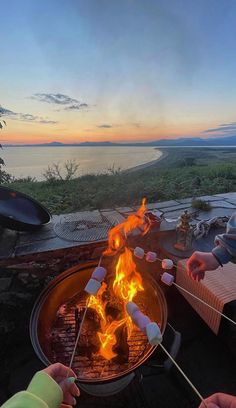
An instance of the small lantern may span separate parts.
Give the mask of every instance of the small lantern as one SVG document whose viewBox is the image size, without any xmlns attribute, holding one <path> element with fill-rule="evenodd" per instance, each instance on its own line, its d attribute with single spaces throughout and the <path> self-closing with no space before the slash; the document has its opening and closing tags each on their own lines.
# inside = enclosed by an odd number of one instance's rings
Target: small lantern
<svg viewBox="0 0 236 408">
<path fill-rule="evenodd" d="M 176 242 L 174 246 L 177 249 L 183 251 L 187 251 L 191 249 L 192 248 L 192 244 L 193 230 L 192 226 L 189 224 L 191 217 L 191 216 L 186 209 L 181 215 L 179 218 L 179 221 L 176 227 Z"/>
</svg>

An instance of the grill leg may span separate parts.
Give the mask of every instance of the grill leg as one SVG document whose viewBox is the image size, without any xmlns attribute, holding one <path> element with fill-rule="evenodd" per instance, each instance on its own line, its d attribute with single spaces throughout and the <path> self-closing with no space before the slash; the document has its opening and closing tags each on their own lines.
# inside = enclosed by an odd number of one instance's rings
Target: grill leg
<svg viewBox="0 0 236 408">
<path fill-rule="evenodd" d="M 170 344 L 165 345 L 168 351 L 172 358 L 175 359 L 178 353 L 181 343 L 181 333 L 175 330 L 173 326 L 168 323 L 167 324 L 168 328 L 171 332 L 173 334 L 173 338 Z M 144 365 L 143 367 L 144 367 L 148 368 L 147 375 L 151 375 L 150 373 L 150 369 L 161 370 L 163 370 L 167 372 L 171 370 L 173 364 L 170 358 L 168 358 L 163 362 L 160 363 L 160 358 L 157 360 L 151 360 L 150 363 Z M 165 336 L 166 332 L 165 332 L 163 340 L 164 344 L 165 344 Z M 144 371 L 144 375 L 145 377 L 145 373 Z"/>
<path fill-rule="evenodd" d="M 178 353 L 181 343 L 181 333 L 177 331 L 168 323 L 167 323 L 169 328 L 171 329 L 174 334 L 174 339 L 171 346 L 169 353 L 173 359 L 175 359 Z M 163 365 L 165 370 L 169 372 L 173 365 L 173 363 L 169 357 L 164 363 Z"/>
</svg>

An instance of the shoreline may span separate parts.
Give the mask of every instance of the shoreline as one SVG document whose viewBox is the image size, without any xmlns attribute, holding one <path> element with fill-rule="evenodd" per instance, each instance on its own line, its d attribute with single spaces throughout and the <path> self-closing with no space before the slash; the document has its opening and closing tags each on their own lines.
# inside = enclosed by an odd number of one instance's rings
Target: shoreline
<svg viewBox="0 0 236 408">
<path fill-rule="evenodd" d="M 141 164 L 122 171 L 122 173 L 130 173 L 145 169 L 150 167 L 154 167 L 157 163 L 159 163 L 169 155 L 169 153 L 166 149 L 164 150 L 158 148 L 158 149 L 161 153 L 161 155 L 159 158 L 146 163 Z"/>
<path fill-rule="evenodd" d="M 128 174 L 142 170 L 153 167 L 160 163 L 161 161 L 169 156 L 169 152 L 168 149 L 164 148 L 165 149 L 154 148 L 160 152 L 160 157 L 154 160 L 152 160 L 148 162 L 131 167 L 127 169 L 121 169 L 121 173 L 124 174 Z M 35 177 L 35 182 L 37 183 L 41 183 L 45 181 L 44 179 L 38 179 L 38 176 L 33 176 L 34 179 Z M 82 174 L 77 177 L 75 177 L 76 179 L 85 176 L 89 175 L 91 173 L 86 173 L 88 174 Z M 18 177 L 22 178 L 26 178 L 30 176 L 22 176 L 24 175 Z M 9 172 L 11 175 L 11 168 L 9 168 Z M 99 175 L 99 172 L 98 174 L 95 175 Z M 14 172 L 13 175 L 14 177 Z"/>
</svg>

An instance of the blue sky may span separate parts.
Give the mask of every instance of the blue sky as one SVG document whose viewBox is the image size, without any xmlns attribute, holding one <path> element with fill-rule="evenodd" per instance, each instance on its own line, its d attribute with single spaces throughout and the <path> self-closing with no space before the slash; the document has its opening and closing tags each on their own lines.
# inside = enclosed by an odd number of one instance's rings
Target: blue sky
<svg viewBox="0 0 236 408">
<path fill-rule="evenodd" d="M 0 45 L 1 57 L 1 88 L 0 101 L 2 114 L 6 117 L 8 125 L 4 135 L 9 141 L 34 142 L 55 140 L 68 141 L 101 140 L 142 140 L 191 136 L 211 137 L 232 134 L 236 134 L 235 114 L 236 98 L 235 88 L 236 84 L 236 2 L 215 0 L 196 1 L 122 0 L 62 0 L 14 1 L 1 3 L 1 20 L 0 33 L 3 40 Z"/>
</svg>

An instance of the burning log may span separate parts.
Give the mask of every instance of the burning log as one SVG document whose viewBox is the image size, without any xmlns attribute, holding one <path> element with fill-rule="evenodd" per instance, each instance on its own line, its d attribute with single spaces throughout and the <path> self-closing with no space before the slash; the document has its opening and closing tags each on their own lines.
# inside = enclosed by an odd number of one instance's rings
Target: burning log
<svg viewBox="0 0 236 408">
<path fill-rule="evenodd" d="M 128 326 L 124 325 L 117 329 L 115 333 L 116 335 L 117 342 L 115 346 L 114 345 L 113 350 L 117 355 L 117 356 L 113 358 L 113 361 L 119 364 L 127 363 L 129 360 L 129 353 L 128 336 L 128 332 L 127 327 Z"/>
<path fill-rule="evenodd" d="M 81 356 L 85 356 L 91 359 L 92 355 L 97 353 L 99 349 L 100 345 L 99 339 L 97 335 L 94 335 L 94 333 L 97 333 L 100 328 L 100 320 L 98 314 L 92 309 L 87 309 L 87 317 L 83 325 L 80 337 L 79 347 L 79 351 Z M 82 322 L 84 312 L 84 308 L 81 307 L 76 309 L 75 315 L 77 316 L 76 326 L 75 339 L 77 336 L 77 334 L 80 328 L 81 320 Z"/>
<path fill-rule="evenodd" d="M 119 299 L 115 298 L 111 299 L 106 305 L 105 310 L 106 316 L 111 320 L 121 320 L 123 317 L 124 312 L 123 307 Z"/>
</svg>

